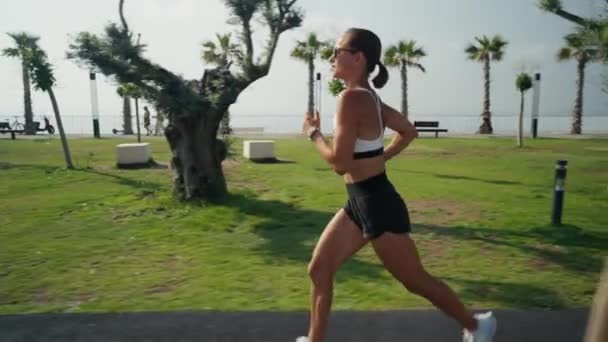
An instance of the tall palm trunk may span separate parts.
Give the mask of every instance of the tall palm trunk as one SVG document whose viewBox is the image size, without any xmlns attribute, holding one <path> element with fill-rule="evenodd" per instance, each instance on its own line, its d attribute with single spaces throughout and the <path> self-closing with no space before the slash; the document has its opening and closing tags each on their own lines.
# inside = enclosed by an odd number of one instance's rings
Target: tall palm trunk
<svg viewBox="0 0 608 342">
<path fill-rule="evenodd" d="M 133 134 L 132 125 L 132 117 L 131 108 L 130 97 L 126 96 L 123 96 L 123 134 Z"/>
<path fill-rule="evenodd" d="M 521 94 L 521 98 L 520 113 L 519 118 L 518 137 L 518 147 L 522 147 L 523 145 L 523 123 L 524 103 L 524 93 L 522 90 Z"/>
<path fill-rule="evenodd" d="M 307 111 L 312 117 L 314 114 L 314 74 L 315 68 L 314 61 L 313 59 L 309 59 L 308 67 L 309 69 L 309 81 L 308 88 L 309 86 L 308 107 Z"/>
<path fill-rule="evenodd" d="M 408 86 L 407 71 L 407 67 L 404 62 L 401 66 L 401 73 L 402 85 L 401 84 L 402 91 L 402 95 L 401 112 L 407 119 L 408 115 Z"/>
<path fill-rule="evenodd" d="M 136 96 L 135 101 L 136 120 L 137 136 L 138 143 L 141 143 L 141 139 L 140 124 L 138 106 L 138 99 Z"/>
<path fill-rule="evenodd" d="M 70 152 L 67 140 L 62 123 L 58 105 L 52 88 L 49 88 L 47 91 L 50 97 L 54 113 L 57 126 L 61 139 L 66 166 L 69 170 L 74 168 L 72 161 Z"/>
<path fill-rule="evenodd" d="M 491 122 L 490 101 L 490 60 L 487 56 L 484 61 L 484 77 L 485 81 L 484 86 L 485 91 L 484 94 L 484 110 L 482 114 L 482 122 L 480 127 L 478 133 L 483 134 L 492 134 L 493 130 Z"/>
<path fill-rule="evenodd" d="M 587 60 L 584 58 L 580 58 L 578 62 L 578 71 L 577 88 L 577 92 L 574 106 L 572 114 L 572 121 L 571 134 L 582 134 L 582 124 L 583 102 L 583 95 L 584 85 L 585 71 Z"/>
<path fill-rule="evenodd" d="M 25 134 L 31 135 L 37 133 L 33 123 L 33 114 L 32 107 L 31 92 L 30 77 L 27 64 L 26 64 L 25 60 L 22 60 L 22 71 L 24 91 L 24 108 L 25 130 Z"/>
</svg>

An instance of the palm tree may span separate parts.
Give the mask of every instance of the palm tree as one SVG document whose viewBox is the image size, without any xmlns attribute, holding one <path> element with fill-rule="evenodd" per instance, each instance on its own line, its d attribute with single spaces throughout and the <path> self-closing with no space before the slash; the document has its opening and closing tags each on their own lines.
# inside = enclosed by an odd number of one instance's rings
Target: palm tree
<svg viewBox="0 0 608 342">
<path fill-rule="evenodd" d="M 127 135 L 128 134 L 133 134 L 132 125 L 132 117 L 131 104 L 130 97 L 125 94 L 124 88 L 123 84 L 116 89 L 117 93 L 123 100 L 123 134 Z"/>
<path fill-rule="evenodd" d="M 578 31 L 584 31 L 584 36 L 585 36 L 603 49 L 604 53 L 604 58 L 606 58 L 606 50 L 608 42 L 608 18 L 604 15 L 596 18 L 586 17 L 582 17 L 573 13 L 564 10 L 561 0 L 539 0 L 538 7 L 543 11 L 555 14 L 565 19 L 578 25 Z M 606 7 L 606 11 L 608 14 L 608 7 Z M 605 1 L 608 5 L 608 0 Z"/>
<path fill-rule="evenodd" d="M 490 101 L 490 61 L 500 61 L 504 54 L 505 47 L 508 43 L 502 39 L 501 35 L 496 35 L 491 39 L 484 35 L 481 38 L 477 37 L 475 39 L 479 45 L 471 44 L 467 47 L 465 51 L 468 55 L 469 59 L 484 63 L 485 94 L 484 92 L 484 109 L 482 115 L 482 123 L 477 133 L 484 134 L 492 134 L 493 130 L 491 122 Z"/>
<path fill-rule="evenodd" d="M 587 41 L 580 31 L 565 36 L 566 45 L 560 49 L 557 56 L 559 61 L 565 61 L 573 59 L 577 61 L 577 69 L 578 73 L 577 84 L 577 91 L 574 106 L 572 113 L 572 121 L 571 134 L 581 134 L 582 130 L 583 100 L 584 81 L 585 75 L 585 69 L 588 63 L 600 61 L 601 59 L 601 52 L 597 45 L 590 45 L 586 44 Z"/>
<path fill-rule="evenodd" d="M 521 95 L 521 100 L 519 120 L 518 133 L 518 147 L 523 147 L 523 124 L 524 102 L 524 98 L 525 92 L 529 90 L 532 86 L 532 79 L 528 73 L 522 72 L 517 76 L 516 81 L 516 88 L 520 91 Z"/>
<path fill-rule="evenodd" d="M 328 82 L 328 89 L 330 93 L 334 96 L 336 96 L 342 92 L 345 88 L 345 85 L 342 80 L 338 79 L 333 79 Z"/>
<path fill-rule="evenodd" d="M 203 51 L 201 57 L 205 62 L 222 67 L 229 68 L 232 63 L 232 58 L 242 56 L 238 45 L 231 42 L 231 33 L 222 35 L 220 34 L 216 34 L 217 42 L 209 41 L 202 42 Z"/>
<path fill-rule="evenodd" d="M 564 10 L 562 5 L 561 0 L 539 0 L 538 6 L 541 10 L 555 14 L 563 18 L 579 25 L 578 33 L 586 37 L 589 42 L 588 45 L 596 44 L 600 50 L 600 56 L 605 64 L 608 63 L 608 19 L 604 16 L 597 19 L 591 18 L 585 18 Z M 608 93 L 608 67 L 605 66 L 603 76 L 603 91 Z M 608 5 L 608 0 L 605 1 Z"/>
<path fill-rule="evenodd" d="M 74 167 L 72 161 L 67 139 L 65 134 L 57 101 L 53 89 L 55 82 L 53 67 L 48 61 L 46 53 L 38 46 L 37 42 L 39 38 L 30 36 L 30 38 L 33 43 L 27 53 L 22 57 L 25 61 L 32 78 L 32 81 L 35 89 L 47 92 L 50 98 L 55 116 L 56 121 L 61 139 L 67 169 L 73 169 Z"/>
<path fill-rule="evenodd" d="M 293 57 L 307 63 L 309 72 L 308 85 L 309 90 L 308 99 L 308 107 L 307 111 L 310 115 L 314 115 L 314 84 L 315 64 L 315 60 L 320 57 L 327 59 L 332 56 L 329 52 L 329 42 L 320 41 L 315 33 L 310 33 L 305 41 L 296 41 L 296 47 L 292 50 L 291 55 Z"/>
<path fill-rule="evenodd" d="M 203 49 L 201 57 L 206 63 L 212 64 L 224 69 L 229 69 L 235 59 L 242 61 L 243 54 L 238 44 L 233 44 L 231 41 L 231 35 L 230 33 L 222 35 L 216 33 L 217 43 L 212 41 L 206 41 L 201 44 Z M 228 141 L 228 135 L 232 134 L 232 129 L 230 126 L 230 115 L 229 110 L 226 110 L 220 122 L 220 133 L 224 140 L 224 141 Z"/>
<path fill-rule="evenodd" d="M 135 85 L 131 83 L 126 83 L 120 85 L 117 89 L 117 93 L 124 99 L 126 99 L 129 110 L 130 115 L 130 100 L 131 98 L 135 99 L 136 113 L 136 119 L 137 135 L 138 143 L 141 142 L 140 127 L 138 107 L 138 100 L 142 95 L 140 89 Z M 129 116 L 129 127 L 131 121 Z"/>
<path fill-rule="evenodd" d="M 427 55 L 425 51 L 421 47 L 417 46 L 415 40 L 404 40 L 406 41 L 401 41 L 394 45 L 388 47 L 384 57 L 384 64 L 390 67 L 394 67 L 399 68 L 402 82 L 402 97 L 401 112 L 406 118 L 408 114 L 407 83 L 407 67 L 414 67 L 420 69 L 423 73 L 427 70 L 418 62 L 421 58 Z"/>
<path fill-rule="evenodd" d="M 24 32 L 19 33 L 7 33 L 15 42 L 15 46 L 11 48 L 7 48 L 1 51 L 3 55 L 9 57 L 20 58 L 22 63 L 22 75 L 24 91 L 24 108 L 25 130 L 25 134 L 36 134 L 36 129 L 33 123 L 33 116 L 31 94 L 30 75 L 24 57 L 27 53 L 37 42 L 39 38 L 29 35 Z"/>
</svg>

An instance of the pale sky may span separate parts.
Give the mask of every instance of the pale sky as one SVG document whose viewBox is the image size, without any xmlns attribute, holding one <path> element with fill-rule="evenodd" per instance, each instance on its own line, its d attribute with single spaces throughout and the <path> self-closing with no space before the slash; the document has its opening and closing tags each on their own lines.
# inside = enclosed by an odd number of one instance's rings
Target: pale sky
<svg viewBox="0 0 608 342">
<path fill-rule="evenodd" d="M 563 36 L 571 31 L 574 25 L 554 15 L 542 12 L 536 6 L 536 0 L 297 0 L 306 13 L 302 27 L 282 35 L 269 76 L 256 82 L 242 94 L 231 109 L 232 116 L 253 115 L 299 115 L 307 109 L 307 66 L 288 56 L 296 41 L 312 31 L 327 39 L 336 39 L 342 31 L 353 26 L 367 28 L 377 33 L 385 47 L 401 39 L 415 39 L 429 54 L 421 61 L 428 73 L 412 70 L 409 75 L 409 91 L 410 112 L 416 115 L 477 115 L 482 111 L 483 76 L 481 64 L 467 60 L 464 49 L 475 36 L 500 34 L 509 42 L 504 60 L 492 65 L 492 112 L 498 115 L 513 115 L 519 110 L 519 97 L 514 85 L 516 74 L 524 68 L 530 71 L 540 70 L 543 74 L 541 115 L 565 115 L 571 112 L 575 92 L 576 62 L 557 63 L 555 55 L 563 42 Z M 104 25 L 111 21 L 118 22 L 118 0 L 30 0 L 8 1 L 4 0 L 0 12 L 0 33 L 24 31 L 41 36 L 40 44 L 47 52 L 56 69 L 57 86 L 56 93 L 63 115 L 90 115 L 88 72 L 64 58 L 71 36 L 81 31 L 101 33 Z M 228 15 L 221 0 L 126 0 L 125 10 L 131 30 L 141 33 L 143 43 L 148 44 L 147 56 L 153 61 L 188 78 L 200 78 L 205 67 L 200 59 L 202 41 L 215 38 L 215 32 L 230 32 L 236 29 L 226 23 Z M 21 70 L 18 60 L 0 58 L 0 116 L 23 114 Z M 608 115 L 608 95 L 601 91 L 600 65 L 587 67 L 584 111 L 586 115 Z M 115 85 L 102 75 L 98 80 L 100 114 L 121 116 L 122 102 L 115 92 Z M 562 0 L 566 9 L 583 16 L 599 13 L 603 0 Z M 400 103 L 400 79 L 397 71 L 392 69 L 390 82 L 379 92 L 384 101 L 398 108 Z M 35 113 L 53 113 L 46 94 L 35 92 L 33 97 Z M 333 113 L 336 101 L 325 91 L 323 101 L 323 112 Z M 259 53 L 266 38 L 266 31 L 260 28 L 255 36 Z M 0 34 L 0 48 L 12 46 L 13 42 L 6 34 Z M 329 69 L 322 61 L 318 70 L 326 76 Z"/>
</svg>

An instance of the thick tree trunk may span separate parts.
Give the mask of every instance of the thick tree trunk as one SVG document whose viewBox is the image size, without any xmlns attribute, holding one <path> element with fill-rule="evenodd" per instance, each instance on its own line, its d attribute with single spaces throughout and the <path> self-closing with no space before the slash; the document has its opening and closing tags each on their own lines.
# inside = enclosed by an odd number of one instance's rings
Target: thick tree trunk
<svg viewBox="0 0 608 342">
<path fill-rule="evenodd" d="M 402 64 L 401 67 L 402 90 L 402 94 L 401 113 L 407 118 L 408 116 L 408 88 L 407 81 L 408 83 L 407 74 L 407 68 L 405 64 Z"/>
<path fill-rule="evenodd" d="M 582 134 L 582 124 L 583 104 L 584 84 L 586 61 L 585 59 L 580 59 L 578 63 L 577 95 L 576 93 L 575 103 L 572 114 L 572 121 L 571 134 Z"/>
<path fill-rule="evenodd" d="M 312 117 L 314 114 L 314 74 L 315 68 L 314 61 L 311 59 L 308 64 L 309 70 L 309 79 L 308 86 L 309 90 L 308 103 L 308 107 L 307 111 Z"/>
<path fill-rule="evenodd" d="M 126 96 L 123 96 L 123 134 L 127 135 L 128 134 L 133 134 L 132 125 L 132 117 L 131 106 L 130 97 Z"/>
<path fill-rule="evenodd" d="M 521 94 L 521 98 L 520 113 L 519 117 L 518 134 L 518 147 L 523 147 L 523 123 L 524 103 L 524 93 L 522 90 Z"/>
<path fill-rule="evenodd" d="M 225 146 L 222 141 L 217 139 L 216 135 L 218 123 L 210 120 L 204 115 L 193 115 L 188 117 L 174 118 L 165 131 L 172 153 L 171 167 L 174 173 L 174 195 L 181 200 L 211 200 L 219 198 L 227 193 L 227 187 L 221 164 L 226 154 Z"/>
<path fill-rule="evenodd" d="M 48 89 L 47 91 L 50 97 L 54 113 L 57 126 L 61 139 L 64 154 L 64 158 L 66 163 L 66 167 L 69 169 L 73 169 L 74 167 L 72 162 L 71 155 L 68 144 L 67 140 L 62 123 L 59 109 L 54 93 L 52 89 Z"/>
<path fill-rule="evenodd" d="M 228 109 L 222 117 L 222 119 L 220 123 L 219 134 L 223 136 L 224 137 L 232 134 L 232 129 L 230 125 L 230 113 Z"/>
<path fill-rule="evenodd" d="M 485 81 L 484 86 L 485 91 L 484 94 L 484 110 L 481 115 L 482 119 L 482 122 L 477 133 L 482 134 L 493 134 L 493 128 L 491 123 L 490 100 L 490 61 L 488 56 L 484 62 L 484 77 Z"/>
<path fill-rule="evenodd" d="M 25 122 L 24 126 L 25 130 L 25 134 L 31 135 L 36 134 L 36 128 L 33 123 L 33 115 L 31 95 L 31 88 L 30 77 L 28 67 L 25 63 L 25 61 L 22 61 L 22 72 L 24 91 L 24 116 Z"/>
</svg>

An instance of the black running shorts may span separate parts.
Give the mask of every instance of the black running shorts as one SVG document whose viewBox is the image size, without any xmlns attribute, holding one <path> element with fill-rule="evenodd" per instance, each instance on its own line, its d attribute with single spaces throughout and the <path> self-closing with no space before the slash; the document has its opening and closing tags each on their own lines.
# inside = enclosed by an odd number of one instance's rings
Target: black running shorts
<svg viewBox="0 0 608 342">
<path fill-rule="evenodd" d="M 362 230 L 363 236 L 367 239 L 374 239 L 380 236 L 385 232 L 408 234 L 411 230 L 411 226 L 407 207 L 405 203 L 388 179 L 385 172 L 356 183 L 346 184 L 346 188 L 348 193 L 348 200 L 344 208 L 345 212 L 356 225 Z"/>
</svg>

